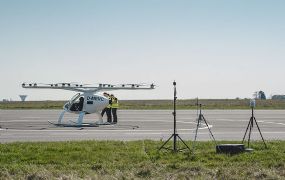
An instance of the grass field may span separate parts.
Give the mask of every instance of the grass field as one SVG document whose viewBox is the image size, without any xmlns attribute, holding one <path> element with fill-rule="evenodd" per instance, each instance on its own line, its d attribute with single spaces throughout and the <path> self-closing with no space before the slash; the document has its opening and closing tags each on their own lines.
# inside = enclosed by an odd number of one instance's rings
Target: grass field
<svg viewBox="0 0 285 180">
<path fill-rule="evenodd" d="M 64 101 L 36 101 L 18 102 L 0 102 L 0 109 L 61 109 L 65 103 Z M 120 108 L 123 109 L 172 109 L 172 100 L 120 100 Z M 200 101 L 204 106 L 205 109 L 249 109 L 249 100 L 247 99 L 201 99 Z M 257 100 L 257 109 L 285 109 L 285 100 Z M 195 104 L 197 100 L 177 100 L 177 109 L 194 109 L 196 108 Z"/>
<path fill-rule="evenodd" d="M 274 141 L 268 142 L 269 149 L 263 149 L 263 144 L 260 142 L 253 142 L 252 145 L 255 151 L 251 153 L 245 153 L 236 155 L 216 154 L 213 142 L 198 142 L 194 156 L 188 152 L 180 153 L 162 152 L 158 152 L 157 148 L 164 142 L 144 140 L 146 141 L 132 141 L 128 142 L 114 141 L 92 141 L 70 142 L 52 142 L 30 143 L 20 143 L 0 144 L 0 179 L 106 179 L 204 179 L 285 179 L 285 141 Z M 187 142 L 190 147 L 192 142 Z"/>
</svg>

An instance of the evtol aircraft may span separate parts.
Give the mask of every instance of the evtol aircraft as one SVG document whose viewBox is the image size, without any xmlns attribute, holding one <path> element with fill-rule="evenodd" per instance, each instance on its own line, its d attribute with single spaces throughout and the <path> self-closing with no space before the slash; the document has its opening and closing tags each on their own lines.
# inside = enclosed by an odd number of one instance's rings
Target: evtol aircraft
<svg viewBox="0 0 285 180">
<path fill-rule="evenodd" d="M 122 90 L 151 90 L 155 88 L 155 84 L 121 84 L 117 85 L 107 84 L 85 85 L 73 83 L 60 83 L 50 84 L 28 83 L 22 83 L 22 88 L 41 89 L 59 89 L 72 91 L 79 92 L 73 96 L 68 102 L 64 104 L 62 113 L 60 115 L 57 123 L 51 123 L 57 126 L 70 127 L 87 127 L 91 126 L 107 125 L 103 121 L 101 114 L 101 112 L 107 105 L 111 103 L 109 99 L 102 95 L 98 93 L 103 91 Z M 65 112 L 78 114 L 78 120 L 72 124 L 67 124 L 62 122 Z M 84 115 L 89 114 L 93 114 L 91 113 L 95 113 L 99 116 L 99 120 L 93 124 L 87 123 L 83 123 Z"/>
</svg>

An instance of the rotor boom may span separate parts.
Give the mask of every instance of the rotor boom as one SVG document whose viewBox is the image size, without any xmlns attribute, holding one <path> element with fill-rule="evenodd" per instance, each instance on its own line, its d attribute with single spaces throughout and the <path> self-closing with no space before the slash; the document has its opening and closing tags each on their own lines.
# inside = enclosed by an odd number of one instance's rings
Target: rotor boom
<svg viewBox="0 0 285 180">
<path fill-rule="evenodd" d="M 59 89 L 72 91 L 81 92 L 97 92 L 102 91 L 121 90 L 150 90 L 155 88 L 155 85 L 153 84 L 120 84 L 116 85 L 108 84 L 100 84 L 102 83 L 95 85 L 86 85 L 70 83 L 60 83 L 50 84 L 32 83 L 22 83 L 22 87 L 24 88 L 39 89 Z"/>
</svg>

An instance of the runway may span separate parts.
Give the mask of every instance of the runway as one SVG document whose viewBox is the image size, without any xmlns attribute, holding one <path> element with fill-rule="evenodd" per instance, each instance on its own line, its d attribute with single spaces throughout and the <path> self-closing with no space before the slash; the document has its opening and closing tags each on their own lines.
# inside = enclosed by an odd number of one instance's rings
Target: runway
<svg viewBox="0 0 285 180">
<path fill-rule="evenodd" d="M 24 141 L 59 141 L 82 140 L 125 140 L 123 141 L 148 139 L 157 140 L 166 140 L 173 132 L 173 118 L 172 111 L 168 110 L 118 110 L 119 123 L 116 125 L 112 125 L 96 127 L 77 128 L 73 127 L 56 127 L 47 122 L 57 122 L 58 117 L 61 112 L 60 110 L 0 110 L 0 143 Z M 243 136 L 252 113 L 250 110 L 206 110 L 202 112 L 210 125 L 216 140 L 241 140 Z M 266 140 L 285 140 L 285 110 L 256 110 L 255 115 L 263 135 Z M 179 110 L 177 113 L 177 125 L 178 133 L 184 140 L 193 140 L 195 134 L 197 111 L 193 110 Z M 203 124 L 198 131 L 198 140 L 211 140 L 207 127 Z M 77 115 L 73 114 L 67 114 L 64 118 L 65 123 L 71 123 L 77 119 Z M 94 122 L 99 119 L 95 114 L 85 116 L 84 122 Z M 252 135 L 254 140 L 261 140 L 260 136 L 256 126 L 254 126 Z M 132 127 L 138 126 L 137 129 Z"/>
</svg>

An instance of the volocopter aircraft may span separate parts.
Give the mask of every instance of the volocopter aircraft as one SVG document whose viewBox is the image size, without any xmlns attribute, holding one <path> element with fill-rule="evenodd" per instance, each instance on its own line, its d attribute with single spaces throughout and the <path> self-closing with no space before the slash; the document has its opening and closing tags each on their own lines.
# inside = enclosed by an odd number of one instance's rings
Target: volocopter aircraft
<svg viewBox="0 0 285 180">
<path fill-rule="evenodd" d="M 151 90 L 155 88 L 155 84 L 120 84 L 116 85 L 108 84 L 84 85 L 75 83 L 60 83 L 50 84 L 28 83 L 22 83 L 22 88 L 41 89 L 59 89 L 72 91 L 79 92 L 72 97 L 68 102 L 64 104 L 62 112 L 59 117 L 58 122 L 59 123 L 53 124 L 57 126 L 74 127 L 86 127 L 90 126 L 107 125 L 103 121 L 103 119 L 101 115 L 101 111 L 110 103 L 108 98 L 98 93 L 103 91 L 122 90 Z M 73 124 L 67 124 L 62 122 L 65 112 L 79 114 L 77 121 Z M 100 119 L 96 123 L 92 124 L 88 123 L 89 124 L 83 123 L 84 115 L 89 114 L 93 114 L 91 113 L 96 113 Z"/>
</svg>

